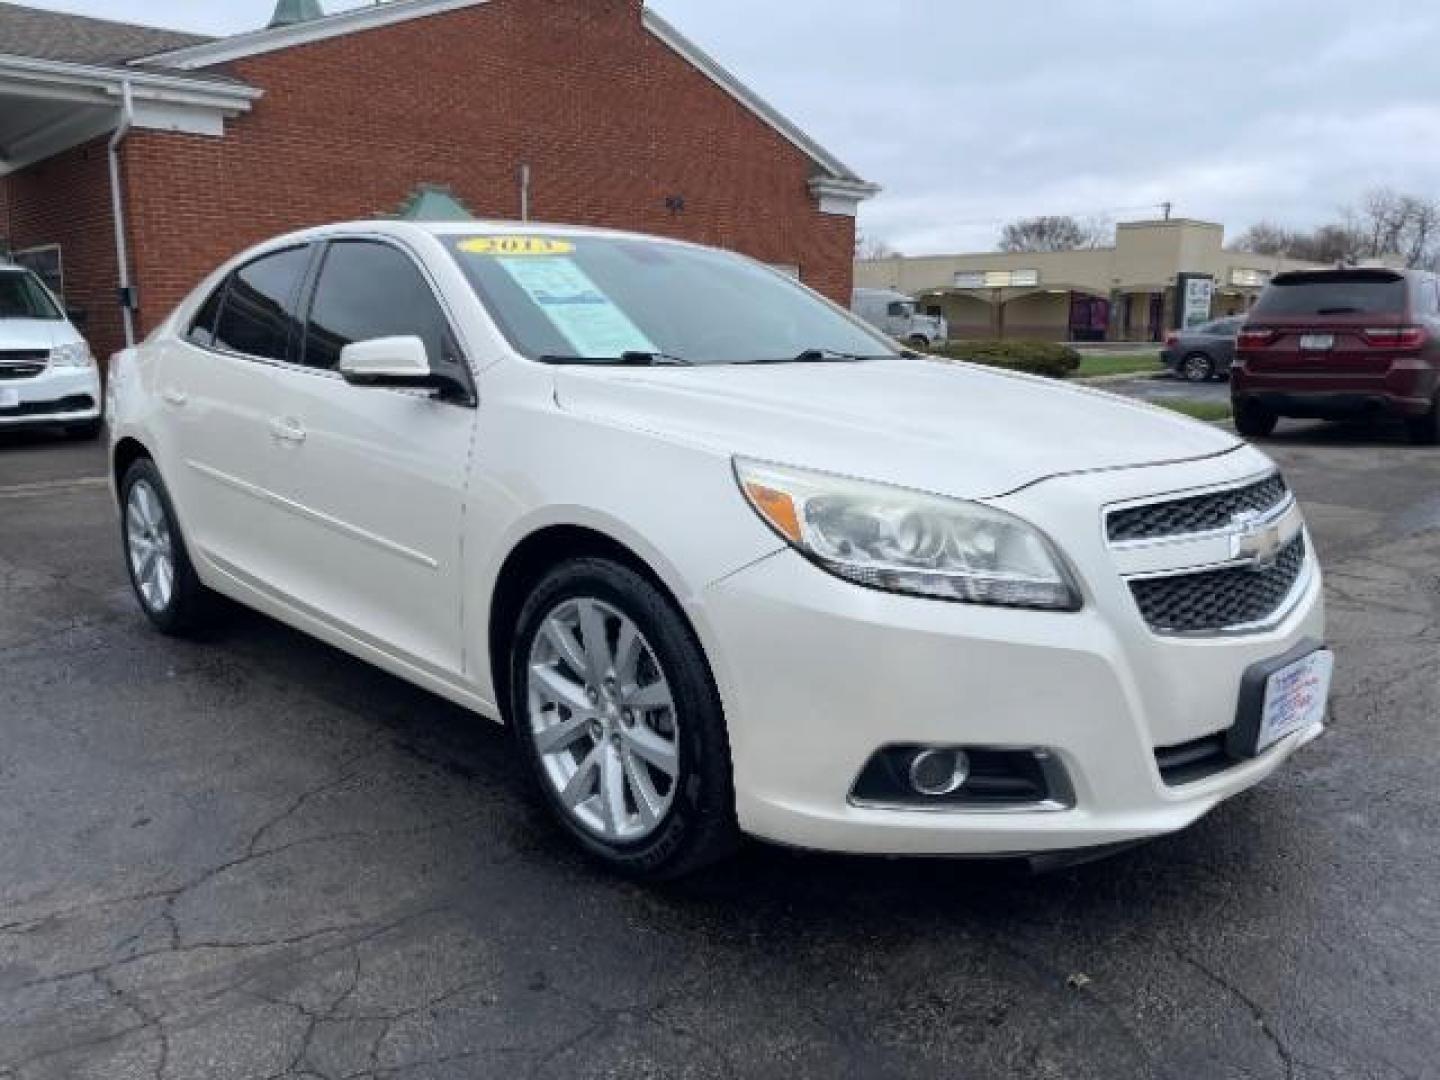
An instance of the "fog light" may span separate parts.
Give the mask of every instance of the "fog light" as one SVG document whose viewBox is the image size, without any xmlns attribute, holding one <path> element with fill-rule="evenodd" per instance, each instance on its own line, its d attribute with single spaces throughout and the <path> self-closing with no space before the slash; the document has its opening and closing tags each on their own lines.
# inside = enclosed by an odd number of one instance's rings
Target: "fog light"
<svg viewBox="0 0 1440 1080">
<path fill-rule="evenodd" d="M 966 783 L 970 774 L 970 762 L 967 754 L 961 750 L 927 749 L 919 752 L 912 758 L 908 772 L 910 784 L 914 791 L 928 797 L 937 798 L 952 795 Z"/>
</svg>

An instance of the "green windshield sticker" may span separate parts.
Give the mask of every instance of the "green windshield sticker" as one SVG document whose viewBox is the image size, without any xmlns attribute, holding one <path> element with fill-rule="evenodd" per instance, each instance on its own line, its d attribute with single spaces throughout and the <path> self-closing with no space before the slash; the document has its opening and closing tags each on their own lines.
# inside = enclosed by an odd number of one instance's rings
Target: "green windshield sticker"
<svg viewBox="0 0 1440 1080">
<path fill-rule="evenodd" d="M 613 358 L 630 351 L 652 353 L 660 351 L 629 318 L 572 259 L 564 257 L 530 257 L 517 258 L 502 257 L 497 260 L 509 275 L 540 309 L 580 356 L 595 358 Z"/>
</svg>

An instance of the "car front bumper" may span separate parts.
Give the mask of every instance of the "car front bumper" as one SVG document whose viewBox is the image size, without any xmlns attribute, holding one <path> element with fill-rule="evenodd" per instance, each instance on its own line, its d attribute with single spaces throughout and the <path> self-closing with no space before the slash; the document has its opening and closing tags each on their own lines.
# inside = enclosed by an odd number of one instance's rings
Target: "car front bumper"
<svg viewBox="0 0 1440 1080">
<path fill-rule="evenodd" d="M 95 367 L 75 368 L 52 366 L 33 378 L 0 381 L 0 429 L 28 426 L 84 423 L 100 419 L 103 407 L 100 375 Z M 13 405 L 6 407 L 7 391 L 13 391 L 19 400 Z"/>
<path fill-rule="evenodd" d="M 1254 665 L 1283 655 L 1305 640 L 1324 641 L 1322 585 L 1314 557 L 1305 585 L 1281 619 L 1263 633 L 1203 638 L 1163 638 L 1148 630 L 1128 595 L 1118 601 L 1090 572 L 1088 555 L 1076 560 L 1093 596 L 1080 613 L 1048 613 L 953 604 L 868 590 L 827 575 L 795 552 L 786 550 L 711 586 L 704 606 L 722 648 L 716 667 L 729 718 L 739 820 L 744 831 L 761 838 L 805 848 L 878 854 L 977 855 L 1031 854 L 1121 844 L 1183 829 L 1226 799 L 1261 781 L 1322 730 L 1320 725 L 1294 733 L 1261 755 L 1194 782 L 1171 787 L 1162 778 L 1155 751 L 1226 731 L 1235 723 L 1243 675 Z M 856 803 L 851 790 L 867 762 L 882 748 L 903 744 L 1043 750 L 1062 766 L 1070 789 L 1064 802 L 1011 808 L 895 808 Z"/>
</svg>

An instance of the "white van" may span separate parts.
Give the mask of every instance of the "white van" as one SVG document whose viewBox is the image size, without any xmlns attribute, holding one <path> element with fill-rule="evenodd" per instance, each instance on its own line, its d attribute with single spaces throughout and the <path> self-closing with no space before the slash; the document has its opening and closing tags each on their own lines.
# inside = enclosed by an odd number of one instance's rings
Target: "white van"
<svg viewBox="0 0 1440 1080">
<path fill-rule="evenodd" d="M 944 318 L 919 314 L 915 300 L 898 291 L 860 288 L 853 293 L 851 310 L 854 314 L 894 339 L 923 349 L 932 347 L 948 339 L 948 324 Z"/>
<path fill-rule="evenodd" d="M 23 267 L 0 262 L 0 431 L 25 426 L 59 426 L 77 438 L 95 438 L 101 429 L 102 405 L 100 376 L 89 346 L 70 321 L 60 303 L 36 275 Z"/>
</svg>

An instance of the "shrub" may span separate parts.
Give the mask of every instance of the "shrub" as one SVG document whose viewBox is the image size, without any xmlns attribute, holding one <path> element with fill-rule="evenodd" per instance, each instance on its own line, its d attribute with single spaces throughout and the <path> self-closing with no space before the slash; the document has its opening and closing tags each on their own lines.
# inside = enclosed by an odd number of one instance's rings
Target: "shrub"
<svg viewBox="0 0 1440 1080">
<path fill-rule="evenodd" d="M 931 354 L 951 359 L 1055 378 L 1068 378 L 1080 369 L 1081 359 L 1079 352 L 1065 345 L 1037 342 L 978 341 L 974 342 L 954 342 L 936 346 L 929 350 Z"/>
</svg>

